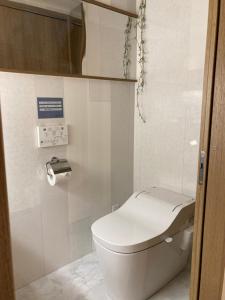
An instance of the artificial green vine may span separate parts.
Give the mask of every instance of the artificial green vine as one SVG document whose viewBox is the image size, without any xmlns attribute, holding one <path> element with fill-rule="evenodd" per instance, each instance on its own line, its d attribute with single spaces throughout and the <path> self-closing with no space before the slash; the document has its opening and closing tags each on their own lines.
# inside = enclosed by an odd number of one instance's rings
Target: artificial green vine
<svg viewBox="0 0 225 300">
<path fill-rule="evenodd" d="M 138 41 L 137 40 L 138 46 L 138 63 L 140 68 L 139 71 L 138 81 L 136 90 L 137 102 L 137 107 L 139 115 L 139 116 L 143 122 L 144 123 L 146 123 L 146 119 L 142 110 L 140 103 L 140 95 L 143 94 L 144 90 L 145 82 L 145 49 L 144 32 L 146 25 L 146 0 L 141 0 L 141 2 L 139 8 L 137 26 L 137 30 L 139 30 Z"/>
<path fill-rule="evenodd" d="M 124 48 L 123 65 L 124 76 L 127 80 L 128 79 L 130 74 L 129 73 L 130 66 L 131 62 L 130 58 L 131 44 L 131 33 L 133 25 L 133 19 L 130 17 L 128 17 L 128 21 L 126 25 L 125 34 L 125 43 Z"/>
<path fill-rule="evenodd" d="M 136 29 L 137 48 L 138 52 L 137 55 L 139 68 L 138 73 L 138 79 L 136 91 L 137 105 L 138 112 L 139 116 L 144 123 L 146 123 L 146 119 L 142 110 L 140 102 L 140 95 L 144 93 L 145 79 L 145 49 L 144 32 L 146 25 L 146 0 L 141 0 L 139 7 L 138 15 L 138 19 L 135 23 L 133 18 L 129 17 L 126 25 L 125 34 L 125 40 L 123 60 L 123 65 L 124 77 L 128 80 L 130 73 L 130 66 L 131 62 L 130 58 L 131 44 L 131 39 L 132 41 L 131 35 L 133 27 Z"/>
</svg>

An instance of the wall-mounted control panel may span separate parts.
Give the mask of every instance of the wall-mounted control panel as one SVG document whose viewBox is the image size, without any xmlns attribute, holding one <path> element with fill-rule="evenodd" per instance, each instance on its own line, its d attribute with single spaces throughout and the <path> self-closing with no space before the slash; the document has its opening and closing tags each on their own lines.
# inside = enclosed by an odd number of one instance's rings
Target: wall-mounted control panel
<svg viewBox="0 0 225 300">
<path fill-rule="evenodd" d="M 37 133 L 38 147 L 41 148 L 58 146 L 63 145 L 67 145 L 68 143 L 68 126 L 64 125 L 59 125 L 55 126 L 41 126 L 37 127 Z"/>
</svg>

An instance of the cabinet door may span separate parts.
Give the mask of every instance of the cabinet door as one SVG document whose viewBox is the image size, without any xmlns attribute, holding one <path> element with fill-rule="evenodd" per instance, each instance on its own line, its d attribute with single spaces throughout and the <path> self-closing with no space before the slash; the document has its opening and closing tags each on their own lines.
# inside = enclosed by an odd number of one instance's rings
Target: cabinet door
<svg viewBox="0 0 225 300">
<path fill-rule="evenodd" d="M 66 20 L 46 16 L 30 12 L 3 6 L 0 6 L 0 68 L 22 71 L 28 71 L 52 73 L 60 73 L 62 74 L 69 73 L 68 29 Z"/>
<path fill-rule="evenodd" d="M 84 52 L 83 54 L 85 45 L 83 28 L 81 25 L 73 23 L 71 23 L 71 53 L 72 69 L 72 73 L 75 74 L 82 74 L 82 63 Z"/>
</svg>

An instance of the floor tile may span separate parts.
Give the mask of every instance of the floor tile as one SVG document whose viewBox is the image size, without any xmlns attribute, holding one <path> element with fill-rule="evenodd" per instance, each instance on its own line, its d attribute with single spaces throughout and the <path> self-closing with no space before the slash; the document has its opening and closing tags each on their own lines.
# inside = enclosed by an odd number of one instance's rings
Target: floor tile
<svg viewBox="0 0 225 300">
<path fill-rule="evenodd" d="M 16 300 L 107 300 L 103 278 L 96 255 L 92 253 L 66 266 L 47 276 L 40 279 L 21 289 L 16 291 Z M 189 300 L 189 272 L 185 271 L 154 296 L 148 300 Z"/>
</svg>

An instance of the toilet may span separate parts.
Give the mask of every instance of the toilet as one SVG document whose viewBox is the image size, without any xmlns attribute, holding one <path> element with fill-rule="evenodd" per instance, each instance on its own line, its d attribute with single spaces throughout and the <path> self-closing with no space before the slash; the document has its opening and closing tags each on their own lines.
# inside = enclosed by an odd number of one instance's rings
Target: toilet
<svg viewBox="0 0 225 300">
<path fill-rule="evenodd" d="M 108 298 L 112 300 L 146 300 L 170 281 L 184 269 L 187 264 L 191 251 L 193 228 L 193 221 L 195 201 L 190 197 L 161 188 L 151 188 L 147 191 L 144 191 L 133 194 L 121 208 L 114 212 L 96 221 L 92 226 L 93 239 L 96 250 L 104 276 Z"/>
</svg>

